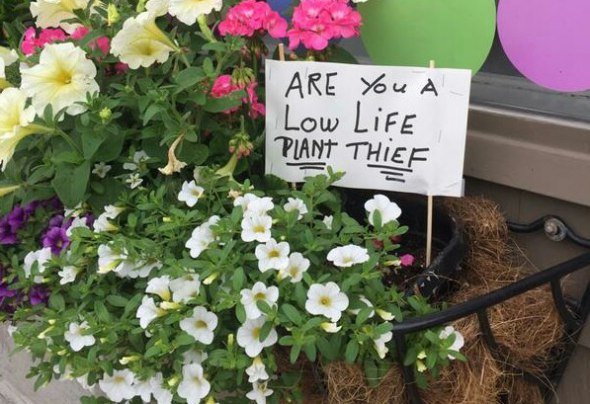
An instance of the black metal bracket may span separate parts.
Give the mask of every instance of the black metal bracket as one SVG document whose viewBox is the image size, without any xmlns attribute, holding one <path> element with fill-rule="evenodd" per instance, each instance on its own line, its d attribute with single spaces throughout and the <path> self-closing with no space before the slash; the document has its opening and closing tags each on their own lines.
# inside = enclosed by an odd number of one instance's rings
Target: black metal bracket
<svg viewBox="0 0 590 404">
<path fill-rule="evenodd" d="M 548 377 L 540 378 L 510 363 L 497 343 L 489 324 L 488 309 L 521 294 L 549 283 L 555 305 L 563 321 L 570 344 L 575 344 L 590 312 L 590 284 L 587 285 L 585 293 L 579 304 L 568 307 L 561 288 L 560 281 L 563 277 L 585 268 L 590 269 L 590 252 L 588 252 L 549 268 L 531 275 L 510 285 L 439 312 L 416 318 L 412 318 L 400 323 L 394 323 L 393 330 L 399 363 L 402 367 L 407 396 L 411 404 L 423 404 L 415 380 L 414 367 L 402 365 L 407 352 L 406 339 L 407 335 L 450 323 L 471 315 L 477 315 L 484 341 L 497 361 L 512 372 L 521 376 L 527 381 L 537 384 L 545 394 L 547 399 L 551 399 L 548 392 L 554 391 L 569 360 L 569 355 L 565 355 L 564 359 L 556 368 L 553 380 Z M 563 220 L 556 216 L 545 216 L 529 224 L 508 223 L 511 230 L 518 233 L 530 233 L 543 230 L 551 240 L 557 241 L 568 240 L 582 247 L 590 248 L 590 239 L 583 238 L 573 231 Z"/>
</svg>

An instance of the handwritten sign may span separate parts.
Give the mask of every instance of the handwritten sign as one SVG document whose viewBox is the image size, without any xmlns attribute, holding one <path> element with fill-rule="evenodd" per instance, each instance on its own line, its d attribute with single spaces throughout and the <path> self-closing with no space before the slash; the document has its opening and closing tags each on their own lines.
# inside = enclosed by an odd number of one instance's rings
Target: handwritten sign
<svg viewBox="0 0 590 404">
<path fill-rule="evenodd" d="M 268 60 L 266 66 L 266 172 L 280 177 L 289 182 L 301 182 L 306 177 L 318 174 L 329 166 L 346 174 L 338 185 L 351 188 L 374 189 L 444 196 L 461 196 L 471 74 L 470 70 L 370 66 L 309 62 L 282 62 Z"/>
</svg>

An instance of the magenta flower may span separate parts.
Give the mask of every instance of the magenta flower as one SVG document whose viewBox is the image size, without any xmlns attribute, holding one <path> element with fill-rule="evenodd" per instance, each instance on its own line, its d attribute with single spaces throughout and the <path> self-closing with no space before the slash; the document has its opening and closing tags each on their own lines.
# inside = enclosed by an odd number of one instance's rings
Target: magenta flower
<svg viewBox="0 0 590 404">
<path fill-rule="evenodd" d="M 110 51 L 110 41 L 108 37 L 103 36 L 91 41 L 88 45 L 93 50 L 97 48 L 101 50 L 102 54 L 106 56 Z M 71 34 L 71 38 L 78 41 L 83 40 L 90 32 L 88 28 L 84 27 L 79 27 Z"/>
<path fill-rule="evenodd" d="M 415 257 L 413 255 L 409 254 L 405 254 L 399 257 L 400 261 L 402 267 L 412 266 L 413 265 L 415 261 Z"/>
<path fill-rule="evenodd" d="M 45 45 L 57 42 L 65 41 L 67 37 L 66 33 L 62 30 L 58 28 L 56 29 L 47 28 L 42 30 L 38 36 L 35 28 L 31 27 L 25 31 L 21 47 L 22 52 L 27 56 L 29 56 L 35 53 L 37 49 L 43 49 Z"/>
<path fill-rule="evenodd" d="M 221 75 L 216 80 L 211 90 L 211 95 L 215 98 L 220 98 L 225 97 L 236 91 L 246 88 L 247 96 L 243 98 L 243 103 L 251 105 L 250 116 L 254 118 L 265 115 L 265 105 L 259 101 L 256 91 L 257 83 L 255 82 L 250 83 L 247 87 L 234 84 L 231 75 Z M 224 113 L 232 113 L 238 110 L 240 107 L 233 107 L 224 111 Z"/>
<path fill-rule="evenodd" d="M 329 44 L 329 40 L 358 36 L 360 32 L 359 30 L 362 22 L 360 14 L 348 4 L 348 0 L 302 0 L 300 4 L 295 8 L 292 20 L 293 28 L 288 31 L 289 45 L 290 49 L 295 49 L 302 44 L 305 48 L 318 51 L 326 48 Z"/>
<path fill-rule="evenodd" d="M 219 25 L 219 31 L 221 35 L 227 35 L 251 37 L 257 34 L 263 35 L 267 32 L 272 38 L 282 38 L 286 36 L 287 26 L 287 22 L 265 2 L 253 0 L 245 0 L 229 9 L 224 20 Z"/>
</svg>

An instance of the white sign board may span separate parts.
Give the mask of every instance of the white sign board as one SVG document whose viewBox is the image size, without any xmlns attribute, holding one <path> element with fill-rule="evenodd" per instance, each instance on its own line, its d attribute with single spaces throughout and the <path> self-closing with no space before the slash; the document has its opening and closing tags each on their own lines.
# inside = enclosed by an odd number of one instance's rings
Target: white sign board
<svg viewBox="0 0 590 404">
<path fill-rule="evenodd" d="M 284 62 L 268 60 L 266 64 L 266 172 L 290 182 L 301 182 L 306 177 L 319 174 L 330 166 L 336 171 L 344 171 L 346 175 L 337 185 L 353 188 L 386 190 L 437 196 L 461 196 L 471 74 L 470 70 L 374 66 L 309 62 Z"/>
</svg>

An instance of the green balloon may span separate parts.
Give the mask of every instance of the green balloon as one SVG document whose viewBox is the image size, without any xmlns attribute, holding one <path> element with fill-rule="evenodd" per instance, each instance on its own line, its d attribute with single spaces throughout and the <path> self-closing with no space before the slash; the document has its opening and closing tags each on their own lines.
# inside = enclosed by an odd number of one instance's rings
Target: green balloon
<svg viewBox="0 0 590 404">
<path fill-rule="evenodd" d="M 428 66 L 433 59 L 438 67 L 471 69 L 474 75 L 481 68 L 490 51 L 494 39 L 496 23 L 496 7 L 495 0 L 371 0 L 358 6 L 363 18 L 361 37 L 367 51 L 374 63 L 383 65 Z"/>
</svg>

